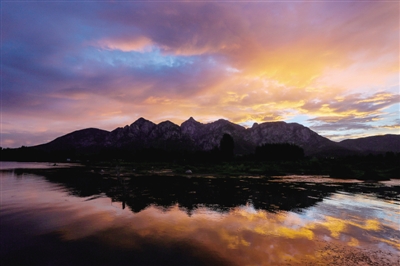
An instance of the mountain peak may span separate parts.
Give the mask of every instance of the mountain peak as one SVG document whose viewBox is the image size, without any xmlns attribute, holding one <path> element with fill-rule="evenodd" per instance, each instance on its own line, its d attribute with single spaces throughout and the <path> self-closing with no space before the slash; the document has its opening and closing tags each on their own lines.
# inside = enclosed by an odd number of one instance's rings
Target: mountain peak
<svg viewBox="0 0 400 266">
<path fill-rule="evenodd" d="M 138 130 L 145 132 L 147 135 L 156 125 L 156 124 L 152 122 L 141 117 L 129 126 L 132 132 L 134 132 Z"/>
<path fill-rule="evenodd" d="M 150 121 L 142 117 L 138 118 L 133 124 L 141 124 L 145 122 L 150 122 Z"/>
<path fill-rule="evenodd" d="M 134 125 L 139 127 L 139 128 L 144 125 L 148 124 L 152 125 L 156 125 L 154 123 L 142 117 L 140 117 L 140 118 L 136 120 L 136 121 L 131 124 L 132 127 Z"/>
<path fill-rule="evenodd" d="M 186 123 L 187 125 L 187 123 L 191 124 L 196 123 L 201 123 L 197 121 L 192 117 L 190 117 L 190 118 L 182 123 L 182 124 Z"/>
<path fill-rule="evenodd" d="M 201 125 L 201 123 L 197 121 L 192 117 L 191 116 L 188 120 L 184 121 L 181 125 L 181 127 L 184 126 L 182 127 L 187 127 L 192 125 L 196 126 L 197 125 Z"/>
<path fill-rule="evenodd" d="M 184 121 L 181 125 L 182 132 L 185 134 L 192 135 L 197 134 L 200 129 L 204 127 L 205 126 L 201 123 L 197 121 L 192 117 L 191 116 L 188 120 Z"/>
<path fill-rule="evenodd" d="M 158 124 L 159 127 L 172 127 L 170 126 L 175 127 L 179 127 L 179 126 L 168 120 L 164 121 Z"/>
<path fill-rule="evenodd" d="M 245 130 L 245 127 L 242 126 L 229 121 L 230 120 L 223 119 L 219 119 L 219 120 L 209 123 L 208 125 L 212 127 L 210 128 L 220 128 L 226 130 L 232 131 L 233 130 L 238 130 L 240 131 Z"/>
</svg>

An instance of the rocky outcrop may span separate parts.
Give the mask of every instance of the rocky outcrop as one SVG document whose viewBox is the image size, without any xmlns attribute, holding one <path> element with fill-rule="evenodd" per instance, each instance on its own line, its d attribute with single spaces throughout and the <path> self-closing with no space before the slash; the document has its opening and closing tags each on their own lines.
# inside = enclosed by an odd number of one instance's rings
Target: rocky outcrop
<svg viewBox="0 0 400 266">
<path fill-rule="evenodd" d="M 240 143 L 243 138 L 245 134 L 246 129 L 243 127 L 230 122 L 229 120 L 220 119 L 214 122 L 206 124 L 202 124 L 198 122 L 192 118 L 182 124 L 182 129 L 190 128 L 190 132 L 188 129 L 187 131 L 183 130 L 194 142 L 197 149 L 202 150 L 210 150 L 219 146 L 223 134 L 227 133 L 231 135 L 236 143 Z M 241 147 L 244 145 L 237 145 L 236 151 L 242 153 L 243 151 L 247 151 L 249 147 Z M 251 145 L 249 142 L 247 146 Z"/>
<path fill-rule="evenodd" d="M 273 122 L 268 122 L 260 124 L 256 124 L 252 127 L 248 129 L 248 133 L 245 137 L 246 140 L 252 143 L 256 146 L 268 143 L 288 143 L 295 144 L 303 148 L 306 154 L 318 153 L 328 149 L 337 147 L 336 143 L 326 138 L 319 135 L 315 132 L 304 126 L 297 123 Z"/>
</svg>

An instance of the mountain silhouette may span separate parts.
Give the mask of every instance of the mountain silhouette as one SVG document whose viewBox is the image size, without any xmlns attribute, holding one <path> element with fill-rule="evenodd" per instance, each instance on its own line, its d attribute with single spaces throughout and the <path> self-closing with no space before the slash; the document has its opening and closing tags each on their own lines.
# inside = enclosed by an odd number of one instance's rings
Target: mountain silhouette
<svg viewBox="0 0 400 266">
<path fill-rule="evenodd" d="M 39 150 L 50 152 L 64 150 L 73 150 L 83 152 L 95 152 L 105 149 L 118 149 L 134 151 L 149 148 L 176 151 L 184 150 L 193 151 L 209 151 L 218 148 L 223 134 L 229 134 L 233 139 L 235 144 L 234 149 L 235 154 L 253 154 L 256 147 L 264 144 L 277 143 L 287 143 L 297 145 L 304 149 L 305 156 L 322 155 L 347 155 L 371 152 L 400 152 L 400 135 L 392 135 L 376 136 L 359 139 L 351 139 L 338 142 L 331 141 L 299 123 L 274 122 L 256 123 L 249 129 L 226 120 L 222 119 L 209 123 L 203 124 L 191 117 L 179 126 L 167 120 L 157 124 L 143 118 L 140 118 L 130 125 L 117 128 L 111 132 L 94 128 L 82 129 L 57 138 L 51 142 L 31 147 Z"/>
</svg>

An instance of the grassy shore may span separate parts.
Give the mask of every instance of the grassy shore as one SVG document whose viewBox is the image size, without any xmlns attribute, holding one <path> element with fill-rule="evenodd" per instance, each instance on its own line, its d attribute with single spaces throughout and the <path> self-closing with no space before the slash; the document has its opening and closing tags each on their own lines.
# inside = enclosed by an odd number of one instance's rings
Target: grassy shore
<svg viewBox="0 0 400 266">
<path fill-rule="evenodd" d="M 395 161 L 385 160 L 379 161 L 357 160 L 353 161 L 348 159 L 315 159 L 316 158 L 296 161 L 265 162 L 259 161 L 245 161 L 241 160 L 223 161 L 215 163 L 205 163 L 187 162 L 183 161 L 179 162 L 133 162 L 117 160 L 102 162 L 94 162 L 86 164 L 86 166 L 99 173 L 106 171 L 112 171 L 127 175 L 193 175 L 222 176 L 236 177 L 241 176 L 261 176 L 265 177 L 291 175 L 314 175 L 329 176 L 333 178 L 343 178 L 367 180 L 384 180 L 396 178 L 400 178 L 400 168 Z M 188 174 L 190 169 L 191 174 Z"/>
</svg>

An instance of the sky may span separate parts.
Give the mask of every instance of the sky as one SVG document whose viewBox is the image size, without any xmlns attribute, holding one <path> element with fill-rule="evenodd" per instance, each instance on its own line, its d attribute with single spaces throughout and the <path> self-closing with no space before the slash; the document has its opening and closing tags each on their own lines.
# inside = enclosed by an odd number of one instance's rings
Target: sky
<svg viewBox="0 0 400 266">
<path fill-rule="evenodd" d="M 399 84 L 400 6 L 398 1 L 310 1 L 1 1 L 1 147 L 30 146 L 47 142 L 75 130 L 92 127 L 110 130 L 127 125 L 142 117 L 157 123 L 169 120 L 179 125 L 191 116 L 203 124 L 223 118 L 250 128 L 253 123 L 280 121 L 299 123 L 334 141 L 383 134 L 400 134 L 400 88 Z"/>
</svg>

